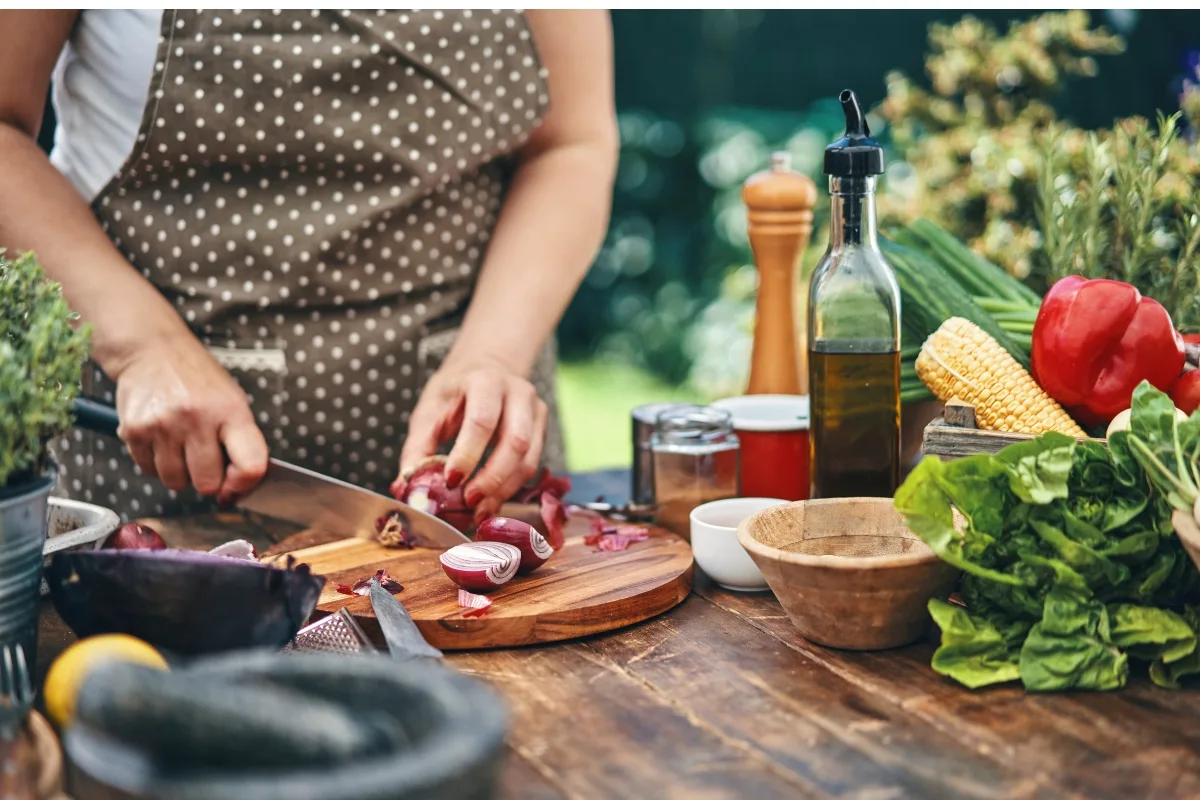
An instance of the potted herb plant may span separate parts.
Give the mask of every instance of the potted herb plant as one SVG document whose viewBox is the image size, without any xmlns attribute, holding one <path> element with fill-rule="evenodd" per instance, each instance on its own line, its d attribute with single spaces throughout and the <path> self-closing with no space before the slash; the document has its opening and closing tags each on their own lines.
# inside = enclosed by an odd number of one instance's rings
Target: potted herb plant
<svg viewBox="0 0 1200 800">
<path fill-rule="evenodd" d="M 90 336 L 88 328 L 80 325 L 63 298 L 60 287 L 47 279 L 34 254 L 25 254 L 12 261 L 0 249 L 0 644 L 22 644 L 28 661 L 33 661 L 44 544 L 47 532 L 47 504 L 58 475 L 50 450 L 51 441 L 69 428 Z"/>
</svg>

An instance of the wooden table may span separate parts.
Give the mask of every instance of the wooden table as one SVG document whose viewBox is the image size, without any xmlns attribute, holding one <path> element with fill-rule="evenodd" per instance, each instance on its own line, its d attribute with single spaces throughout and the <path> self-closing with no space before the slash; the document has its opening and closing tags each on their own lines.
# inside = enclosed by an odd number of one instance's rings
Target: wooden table
<svg viewBox="0 0 1200 800">
<path fill-rule="evenodd" d="M 1010 688 L 972 693 L 930 671 L 931 643 L 883 653 L 847 653 L 820 648 L 799 638 L 772 595 L 726 593 L 698 573 L 695 593 L 670 613 L 636 626 L 576 642 L 509 650 L 448 654 L 449 665 L 491 683 L 506 697 L 514 716 L 502 794 L 504 798 L 859 798 L 1171 798 L 1200 797 L 1200 693 L 1160 691 L 1141 676 L 1120 693 L 1035 696 Z M 172 545 L 204 547 L 242 536 L 264 548 L 286 537 L 292 529 L 229 515 L 153 521 Z M 48 603 L 41 617 L 40 671 L 72 638 Z"/>
</svg>

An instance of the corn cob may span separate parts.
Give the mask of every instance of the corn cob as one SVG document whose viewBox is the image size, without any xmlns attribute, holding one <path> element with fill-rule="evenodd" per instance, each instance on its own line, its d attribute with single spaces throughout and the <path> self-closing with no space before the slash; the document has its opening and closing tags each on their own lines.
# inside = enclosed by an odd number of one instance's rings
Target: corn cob
<svg viewBox="0 0 1200 800">
<path fill-rule="evenodd" d="M 973 323 L 961 317 L 947 319 L 924 343 L 915 364 L 917 374 L 935 396 L 943 402 L 955 399 L 974 405 L 978 427 L 987 430 L 1038 435 L 1052 430 L 1083 439 L 1087 435 L 1061 406 L 1044 392 L 1028 372 L 993 338 Z"/>
</svg>

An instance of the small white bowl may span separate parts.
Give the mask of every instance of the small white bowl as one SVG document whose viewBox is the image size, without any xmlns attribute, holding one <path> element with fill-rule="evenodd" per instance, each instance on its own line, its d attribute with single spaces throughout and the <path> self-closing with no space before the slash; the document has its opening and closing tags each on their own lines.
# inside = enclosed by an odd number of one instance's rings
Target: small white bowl
<svg viewBox="0 0 1200 800">
<path fill-rule="evenodd" d="M 742 521 L 767 508 L 784 504 L 785 500 L 765 498 L 742 498 L 738 497 L 710 502 L 696 507 L 690 514 L 691 545 L 696 564 L 721 587 L 733 591 L 766 591 L 770 588 L 765 578 L 738 540 L 737 529 Z"/>
</svg>

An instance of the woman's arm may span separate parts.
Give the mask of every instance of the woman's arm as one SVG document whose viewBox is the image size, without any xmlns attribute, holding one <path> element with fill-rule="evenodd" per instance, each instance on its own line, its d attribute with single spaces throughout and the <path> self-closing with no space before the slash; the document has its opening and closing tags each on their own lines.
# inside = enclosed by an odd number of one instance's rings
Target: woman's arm
<svg viewBox="0 0 1200 800">
<path fill-rule="evenodd" d="M 0 188 L 0 245 L 14 251 L 34 250 L 50 278 L 61 284 L 69 305 L 93 326 L 93 358 L 118 384 L 118 408 L 122 422 L 121 434 L 144 473 L 158 475 L 169 488 L 180 489 L 192 481 L 203 494 L 239 493 L 252 487 L 266 468 L 267 447 L 253 420 L 245 396 L 194 337 L 167 300 L 126 261 L 103 232 L 83 198 L 50 162 L 36 142 L 53 67 L 80 12 L 75 10 L 0 10 Z M 227 472 L 222 462 L 222 443 L 232 463 Z"/>
<path fill-rule="evenodd" d="M 412 418 L 402 461 L 406 467 L 435 452 L 439 442 L 459 433 L 446 470 L 453 485 L 473 471 L 493 437 L 496 447 L 487 464 L 466 487 L 467 501 L 483 515 L 492 512 L 535 471 L 541 456 L 546 411 L 526 378 L 594 258 L 607 228 L 619 146 L 613 92 L 612 35 L 607 10 L 547 10 L 526 12 L 535 42 L 549 74 L 550 107 L 545 119 L 521 153 L 521 161 L 501 213 L 461 332 L 442 369 L 426 388 Z"/>
</svg>

